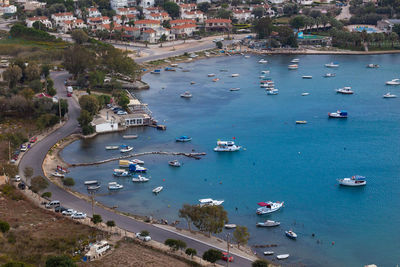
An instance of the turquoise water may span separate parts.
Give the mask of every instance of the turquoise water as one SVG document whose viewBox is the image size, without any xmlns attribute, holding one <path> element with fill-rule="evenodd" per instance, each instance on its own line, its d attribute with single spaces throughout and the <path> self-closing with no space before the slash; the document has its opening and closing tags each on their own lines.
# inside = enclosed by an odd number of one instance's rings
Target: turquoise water
<svg viewBox="0 0 400 267">
<path fill-rule="evenodd" d="M 133 128 L 123 133 L 101 135 L 91 140 L 77 141 L 66 148 L 61 154 L 68 162 L 87 162 L 119 155 L 119 151 L 105 151 L 103 146 L 122 143 L 134 145 L 135 151 L 195 151 L 208 153 L 202 160 L 168 156 L 143 156 L 152 181 L 145 184 L 133 184 L 130 179 L 112 178 L 112 169 L 117 167 L 117 162 L 96 166 L 71 169 L 71 175 L 78 182 L 74 189 L 86 194 L 83 180 L 98 179 L 105 183 L 118 179 L 126 188 L 110 196 L 104 187 L 96 199 L 110 206 L 118 206 L 119 210 L 171 220 L 179 219 L 176 213 L 183 203 L 197 203 L 199 198 L 225 199 L 224 207 L 228 211 L 230 222 L 247 226 L 251 234 L 250 244 L 279 244 L 273 251 L 292 255 L 285 263 L 302 263 L 308 266 L 360 266 L 373 263 L 383 266 L 394 266 L 400 263 L 400 233 L 397 229 L 400 223 L 399 177 L 400 169 L 400 118 L 399 99 L 383 99 L 381 95 L 390 92 L 400 95 L 400 87 L 385 86 L 385 81 L 400 77 L 400 55 L 360 56 L 300 56 L 300 68 L 295 71 L 288 71 L 287 66 L 293 57 L 280 55 L 265 57 L 270 63 L 266 65 L 258 64 L 260 57 L 252 56 L 249 60 L 239 56 L 208 59 L 182 65 L 192 72 L 164 72 L 160 75 L 144 75 L 144 79 L 152 88 L 137 95 L 149 106 L 158 121 L 168 126 L 167 131 L 158 131 L 152 128 Z M 285 201 L 285 206 L 281 211 L 262 217 L 255 215 L 258 201 Z M 246 149 L 236 153 L 216 153 L 212 151 L 217 139 L 233 139 Z M 336 179 L 355 174 L 367 176 L 368 184 L 362 188 L 345 188 L 337 186 Z M 280 91 L 278 96 L 267 96 L 264 89 L 259 87 L 260 70 L 271 70 L 270 76 Z M 272 229 L 257 229 L 254 224 L 265 219 L 279 220 L 282 226 Z M 343 108 L 350 114 L 347 120 L 327 119 L 327 113 Z M 337 95 L 334 90 L 344 86 L 353 86 L 355 95 Z M 284 237 L 284 230 L 293 229 L 299 236 L 295 242 Z M 194 137 L 191 143 L 175 143 L 175 136 L 186 135 Z M 168 167 L 167 161 L 177 158 L 184 164 L 181 168 Z M 330 62 L 339 62 L 340 69 L 327 69 L 322 66 Z M 123 140 L 121 136 L 128 133 L 140 135 L 137 140 Z M 163 184 L 164 189 L 157 197 L 151 193 L 152 188 Z M 188 90 L 194 95 L 192 99 L 181 99 L 178 95 Z M 207 73 L 215 73 L 220 81 L 213 83 Z M 380 69 L 366 69 L 368 63 L 380 64 Z M 322 78 L 326 72 L 336 72 L 335 78 Z M 295 120 L 308 120 L 307 125 L 296 125 Z M 313 80 L 302 80 L 301 75 L 313 75 Z M 240 87 L 241 91 L 229 92 L 230 87 Z M 241 77 L 231 78 L 230 73 L 239 73 Z M 310 96 L 301 96 L 301 92 L 309 92 Z M 229 72 L 219 72 L 226 68 Z"/>
</svg>

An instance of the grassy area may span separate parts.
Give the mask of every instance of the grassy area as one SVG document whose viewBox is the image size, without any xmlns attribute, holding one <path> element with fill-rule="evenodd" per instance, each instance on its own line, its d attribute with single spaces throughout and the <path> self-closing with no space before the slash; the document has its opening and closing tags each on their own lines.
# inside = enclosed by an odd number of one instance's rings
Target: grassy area
<svg viewBox="0 0 400 267">
<path fill-rule="evenodd" d="M 280 17 L 273 20 L 274 25 L 275 24 L 289 24 L 290 18 L 288 17 Z"/>
</svg>

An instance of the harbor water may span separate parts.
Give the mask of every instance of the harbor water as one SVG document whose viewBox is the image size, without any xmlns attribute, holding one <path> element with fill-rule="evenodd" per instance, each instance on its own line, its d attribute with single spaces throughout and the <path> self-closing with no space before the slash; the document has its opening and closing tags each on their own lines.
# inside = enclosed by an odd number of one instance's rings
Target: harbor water
<svg viewBox="0 0 400 267">
<path fill-rule="evenodd" d="M 100 135 L 92 139 L 76 141 L 64 149 L 61 155 L 68 163 L 91 162 L 121 155 L 119 151 L 106 151 L 104 146 L 125 144 L 133 146 L 135 152 L 162 151 L 208 153 L 200 160 L 184 157 L 153 155 L 141 157 L 149 171 L 145 176 L 151 179 L 148 183 L 134 183 L 128 178 L 113 178 L 112 171 L 119 166 L 116 161 L 94 166 L 72 168 L 69 175 L 76 180 L 75 190 L 87 195 L 84 180 L 99 180 L 103 184 L 95 199 L 109 206 L 117 206 L 120 211 L 166 219 L 170 222 L 179 219 L 177 213 L 183 203 L 197 204 L 200 198 L 223 199 L 231 223 L 248 226 L 251 236 L 249 245 L 278 244 L 272 249 L 277 254 L 290 253 L 290 258 L 283 263 L 303 264 L 307 266 L 361 266 L 374 263 L 380 266 L 394 266 L 400 263 L 400 233 L 397 228 L 400 224 L 400 156 L 400 98 L 384 99 L 383 95 L 388 92 L 400 95 L 400 86 L 386 86 L 385 81 L 400 77 L 400 55 L 377 55 L 359 56 L 337 55 L 318 55 L 296 56 L 300 61 L 298 70 L 288 70 L 288 65 L 295 56 L 276 55 L 263 57 L 255 56 L 248 58 L 241 56 L 211 58 L 178 65 L 191 72 L 163 72 L 159 75 L 146 74 L 142 79 L 150 85 L 150 90 L 137 93 L 137 97 L 148 104 L 158 122 L 167 125 L 166 132 L 147 127 L 131 128 L 122 133 Z M 284 209 L 266 216 L 256 216 L 257 203 L 262 201 L 285 201 Z M 357 174 L 367 177 L 367 186 L 352 188 L 338 186 L 336 179 Z M 233 140 L 244 149 L 233 153 L 217 153 L 212 151 L 218 139 Z M 270 70 L 269 76 L 279 91 L 279 95 L 268 95 L 259 85 L 262 70 Z M 272 229 L 255 227 L 256 223 L 267 219 L 280 221 L 281 225 Z M 349 119 L 328 119 L 328 113 L 339 109 L 348 111 Z M 106 184 L 114 180 L 124 185 L 122 190 L 109 194 Z M 339 95 L 334 90 L 345 86 L 352 86 L 354 95 Z M 296 241 L 285 238 L 284 231 L 291 229 L 299 235 Z M 177 143 L 174 138 L 184 135 L 194 138 L 191 142 Z M 168 166 L 168 160 L 178 159 L 183 165 L 179 168 Z M 156 196 L 150 191 L 157 186 L 163 186 L 164 190 Z M 324 63 L 338 62 L 340 68 L 325 68 Z M 188 90 L 194 96 L 186 100 L 179 95 Z M 138 134 L 138 139 L 122 139 L 126 134 Z M 376 69 L 365 68 L 370 63 L 381 65 Z M 327 72 L 336 73 L 336 77 L 327 78 L 323 77 Z M 269 60 L 268 64 L 257 63 L 262 58 Z M 307 124 L 294 124 L 298 120 L 307 120 Z M 312 75 L 313 79 L 302 79 L 302 75 Z M 210 73 L 215 73 L 215 77 L 206 77 Z M 263 249 L 257 249 L 257 254 L 262 254 Z M 230 77 L 237 72 L 240 77 Z M 239 87 L 239 91 L 228 90 Z M 222 237 L 229 231 L 223 230 Z M 220 78 L 216 83 L 212 78 Z M 301 96 L 307 91 L 309 96 Z"/>
</svg>

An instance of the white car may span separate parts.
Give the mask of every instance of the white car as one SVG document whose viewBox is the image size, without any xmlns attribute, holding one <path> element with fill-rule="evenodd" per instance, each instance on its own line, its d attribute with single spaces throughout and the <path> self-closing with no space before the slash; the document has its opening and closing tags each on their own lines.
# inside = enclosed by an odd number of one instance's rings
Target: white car
<svg viewBox="0 0 400 267">
<path fill-rule="evenodd" d="M 27 151 L 27 146 L 23 145 L 22 145 L 20 149 L 21 152 L 23 152 Z"/>
<path fill-rule="evenodd" d="M 86 214 L 81 212 L 77 212 L 73 214 L 72 213 L 71 218 L 76 219 L 84 219 L 86 218 Z"/>
<path fill-rule="evenodd" d="M 117 112 L 117 115 L 126 115 L 129 114 L 125 111 L 121 111 L 121 110 Z"/>
<path fill-rule="evenodd" d="M 151 237 L 147 235 L 148 236 L 142 236 L 141 233 L 137 233 L 136 236 L 137 238 L 143 241 L 147 242 L 151 240 Z"/>
<path fill-rule="evenodd" d="M 20 182 L 21 181 L 21 177 L 18 175 L 16 175 L 13 179 L 13 181 L 18 182 Z"/>
<path fill-rule="evenodd" d="M 67 210 L 62 212 L 63 215 L 67 216 L 71 216 L 77 213 L 78 212 L 72 209 L 67 209 Z"/>
<path fill-rule="evenodd" d="M 224 41 L 224 39 L 222 36 L 221 38 L 217 38 L 212 41 L 215 42 L 215 43 L 220 41 Z"/>
</svg>

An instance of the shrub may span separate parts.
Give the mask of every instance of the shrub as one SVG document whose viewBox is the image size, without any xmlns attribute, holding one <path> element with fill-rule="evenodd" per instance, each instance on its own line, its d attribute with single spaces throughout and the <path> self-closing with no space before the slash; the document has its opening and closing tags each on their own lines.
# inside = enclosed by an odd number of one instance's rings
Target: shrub
<svg viewBox="0 0 400 267">
<path fill-rule="evenodd" d="M 148 231 L 144 230 L 143 229 L 140 233 L 141 236 L 149 236 L 150 234 Z"/>
<path fill-rule="evenodd" d="M 31 184 L 31 190 L 36 193 L 45 189 L 48 187 L 48 181 L 41 176 L 37 176 L 33 178 L 32 177 Z"/>
<path fill-rule="evenodd" d="M 48 33 L 44 31 L 32 28 L 29 28 L 23 25 L 19 24 L 16 24 L 11 27 L 10 31 L 10 35 L 14 38 L 23 38 L 28 40 L 43 41 L 56 41 L 56 37 L 51 35 Z"/>
<path fill-rule="evenodd" d="M 216 46 L 218 49 L 222 49 L 223 45 L 224 44 L 220 41 L 218 41 L 217 43 L 216 41 Z"/>
<path fill-rule="evenodd" d="M 193 255 L 194 257 L 197 253 L 197 251 L 195 249 L 191 248 L 187 248 L 185 251 L 185 255 L 186 254 L 192 257 L 193 259 Z"/>
<path fill-rule="evenodd" d="M 257 260 L 252 263 L 252 267 L 268 267 L 271 265 L 265 260 Z"/>
<path fill-rule="evenodd" d="M 67 177 L 63 179 L 63 184 L 66 186 L 74 186 L 75 184 L 75 183 L 74 179 L 70 177 Z"/>
<path fill-rule="evenodd" d="M 97 214 L 93 214 L 93 216 L 91 220 L 94 224 L 97 224 L 102 222 L 102 218 L 101 215 Z"/>
<path fill-rule="evenodd" d="M 9 262 L 3 265 L 0 266 L 2 267 L 28 267 L 28 265 L 22 262 L 17 262 L 11 261 L 13 262 Z"/>
<path fill-rule="evenodd" d="M 51 198 L 52 194 L 51 192 L 44 192 L 41 196 L 41 197 L 46 198 Z"/>
<path fill-rule="evenodd" d="M 222 257 L 223 256 L 221 251 L 213 249 L 210 249 L 205 252 L 204 253 L 202 258 L 207 261 L 212 262 L 210 263 L 215 263 L 216 261 L 221 259 Z"/>
<path fill-rule="evenodd" d="M 106 225 L 109 227 L 114 227 L 116 225 L 114 221 L 112 220 L 108 221 L 107 220 Z"/>
<path fill-rule="evenodd" d="M 9 231 L 10 227 L 11 226 L 7 223 L 9 222 L 4 221 L 0 221 L 0 231 L 3 233 L 5 233 Z"/>
<path fill-rule="evenodd" d="M 72 260 L 71 258 L 65 255 L 61 255 L 63 256 L 50 256 L 46 261 L 46 267 L 76 267 L 76 265 Z"/>
</svg>

